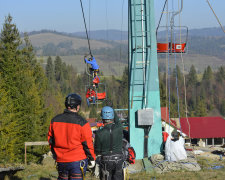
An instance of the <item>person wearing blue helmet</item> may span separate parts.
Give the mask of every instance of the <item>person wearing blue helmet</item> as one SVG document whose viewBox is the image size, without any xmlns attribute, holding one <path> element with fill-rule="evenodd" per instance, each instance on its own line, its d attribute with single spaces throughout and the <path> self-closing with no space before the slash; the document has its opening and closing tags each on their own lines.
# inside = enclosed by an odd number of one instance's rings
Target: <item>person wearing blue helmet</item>
<svg viewBox="0 0 225 180">
<path fill-rule="evenodd" d="M 104 127 L 96 132 L 95 139 L 95 143 L 94 147 L 96 155 L 100 156 L 100 179 L 115 180 L 122 180 L 123 178 L 123 174 L 122 165 L 124 160 L 123 157 L 122 149 L 123 137 L 123 129 L 121 124 L 119 123 L 115 123 L 114 120 L 114 110 L 113 108 L 109 106 L 104 106 L 101 111 L 101 115 L 104 125 Z"/>
</svg>

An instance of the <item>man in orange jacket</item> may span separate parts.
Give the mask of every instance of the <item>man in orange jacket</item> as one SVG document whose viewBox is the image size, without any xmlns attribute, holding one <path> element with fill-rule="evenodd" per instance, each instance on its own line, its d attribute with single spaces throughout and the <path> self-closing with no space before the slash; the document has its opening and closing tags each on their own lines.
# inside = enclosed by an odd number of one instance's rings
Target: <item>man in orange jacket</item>
<svg viewBox="0 0 225 180">
<path fill-rule="evenodd" d="M 74 93 L 75 94 L 70 94 L 66 97 L 65 104 L 66 108 L 63 113 L 56 116 L 51 120 L 51 123 L 49 128 L 48 137 L 49 144 L 53 153 L 56 157 L 56 160 L 58 168 L 58 180 L 73 179 L 82 180 L 85 175 L 87 167 L 88 159 L 90 164 L 89 168 L 93 168 L 95 164 L 95 160 L 96 158 L 94 152 L 92 137 L 92 133 L 91 128 L 88 122 L 79 115 L 78 114 L 79 109 L 80 111 L 81 101 L 82 101 L 80 96 Z"/>
</svg>

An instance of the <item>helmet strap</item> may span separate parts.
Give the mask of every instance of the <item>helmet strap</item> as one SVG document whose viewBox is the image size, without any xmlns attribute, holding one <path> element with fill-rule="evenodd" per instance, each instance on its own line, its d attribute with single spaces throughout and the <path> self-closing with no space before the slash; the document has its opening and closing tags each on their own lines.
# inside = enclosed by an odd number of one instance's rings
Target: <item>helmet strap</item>
<svg viewBox="0 0 225 180">
<path fill-rule="evenodd" d="M 111 119 L 103 119 L 103 123 L 106 124 L 112 123 L 114 121 Z"/>
</svg>

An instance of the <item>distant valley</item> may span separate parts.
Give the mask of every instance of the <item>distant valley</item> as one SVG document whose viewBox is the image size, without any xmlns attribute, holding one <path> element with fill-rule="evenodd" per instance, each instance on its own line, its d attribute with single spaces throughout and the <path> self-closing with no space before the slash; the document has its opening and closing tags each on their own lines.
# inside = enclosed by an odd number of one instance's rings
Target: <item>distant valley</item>
<svg viewBox="0 0 225 180">
<path fill-rule="evenodd" d="M 72 33 L 65 33 L 46 30 L 41 30 L 43 31 L 29 32 L 29 37 L 38 57 L 43 59 L 44 63 L 48 56 L 55 56 L 59 55 L 67 64 L 71 64 L 81 73 L 85 71 L 85 66 L 83 59 L 84 54 L 88 53 L 88 44 L 84 32 Z M 202 29 L 197 29 L 189 30 L 188 45 L 188 54 L 183 54 L 183 58 L 185 69 L 188 72 L 191 65 L 193 64 L 196 68 L 197 72 L 203 72 L 206 67 L 211 66 L 213 70 L 225 64 L 225 37 L 220 28 L 206 28 Z M 100 65 L 100 69 L 104 72 L 104 75 L 121 75 L 125 66 L 128 64 L 128 34 L 126 31 L 110 30 L 107 32 L 103 30 L 101 31 L 93 31 L 89 34 L 91 38 L 90 42 L 92 53 L 97 59 Z M 164 70 L 166 65 L 165 56 L 158 54 L 159 66 L 161 70 Z M 181 66 L 181 59 L 179 54 L 176 55 L 177 60 L 177 64 Z M 174 65 L 174 57 L 171 61 L 171 69 Z M 106 34 L 110 34 L 107 37 Z"/>
</svg>

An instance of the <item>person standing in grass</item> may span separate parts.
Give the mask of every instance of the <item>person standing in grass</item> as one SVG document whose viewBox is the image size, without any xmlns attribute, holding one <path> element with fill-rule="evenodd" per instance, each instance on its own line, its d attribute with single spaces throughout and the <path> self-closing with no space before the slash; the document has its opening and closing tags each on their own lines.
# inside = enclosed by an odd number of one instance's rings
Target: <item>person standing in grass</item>
<svg viewBox="0 0 225 180">
<path fill-rule="evenodd" d="M 65 104 L 66 108 L 63 113 L 56 116 L 52 119 L 49 128 L 48 137 L 48 141 L 51 149 L 56 159 L 57 164 L 58 176 L 58 180 L 68 180 L 66 179 L 75 180 L 82 180 L 85 175 L 88 163 L 90 164 L 89 168 L 93 168 L 95 164 L 95 159 L 96 159 L 93 146 L 92 135 L 90 124 L 78 114 L 81 104 L 82 98 L 77 94 L 73 93 L 68 95 L 65 100 Z"/>
</svg>

